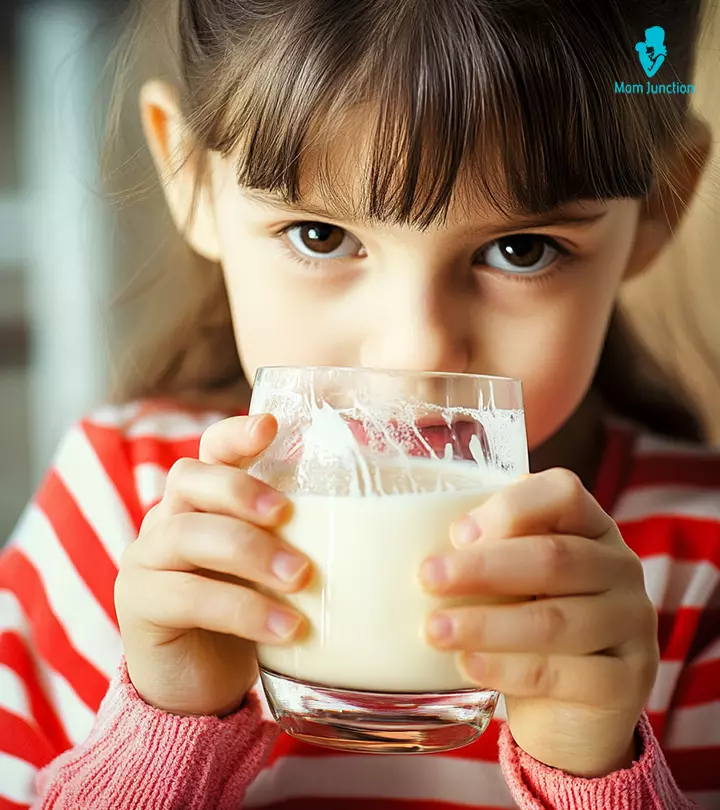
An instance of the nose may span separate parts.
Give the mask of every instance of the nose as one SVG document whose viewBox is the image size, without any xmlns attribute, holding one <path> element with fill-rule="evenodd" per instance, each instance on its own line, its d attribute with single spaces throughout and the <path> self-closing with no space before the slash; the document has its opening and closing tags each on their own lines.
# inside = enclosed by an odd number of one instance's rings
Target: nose
<svg viewBox="0 0 720 810">
<path fill-rule="evenodd" d="M 374 311 L 376 315 L 362 345 L 360 360 L 363 366 L 433 372 L 462 373 L 468 371 L 471 353 L 471 343 L 457 290 L 452 289 L 452 281 L 446 278 L 423 283 L 416 272 L 412 281 L 407 277 L 393 289 L 392 294 L 388 291 Z"/>
</svg>

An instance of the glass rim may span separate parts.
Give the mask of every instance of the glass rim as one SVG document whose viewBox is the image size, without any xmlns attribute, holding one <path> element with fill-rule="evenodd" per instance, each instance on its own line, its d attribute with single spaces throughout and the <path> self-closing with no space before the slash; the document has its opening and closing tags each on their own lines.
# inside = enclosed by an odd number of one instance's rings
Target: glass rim
<svg viewBox="0 0 720 810">
<path fill-rule="evenodd" d="M 296 365 L 268 365 L 258 367 L 255 374 L 256 380 L 261 371 L 313 372 L 329 371 L 377 373 L 391 376 L 404 377 L 413 377 L 435 379 L 459 379 L 489 382 L 497 382 L 508 383 L 522 387 L 522 380 L 513 377 L 457 372 L 424 371 L 408 369 L 394 369 L 378 367 L 367 367 L 363 366 L 357 367 L 314 365 L 308 366 Z"/>
</svg>

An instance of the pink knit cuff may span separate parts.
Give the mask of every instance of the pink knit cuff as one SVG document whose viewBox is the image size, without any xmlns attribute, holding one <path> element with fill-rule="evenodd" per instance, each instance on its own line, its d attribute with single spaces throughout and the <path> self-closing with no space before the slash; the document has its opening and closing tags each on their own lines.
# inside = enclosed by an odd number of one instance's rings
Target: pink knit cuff
<svg viewBox="0 0 720 810">
<path fill-rule="evenodd" d="M 574 777 L 538 762 L 522 750 L 513 739 L 508 724 L 504 725 L 500 735 L 500 759 L 504 775 L 516 803 L 521 810 L 685 810 L 695 806 L 682 795 L 674 781 L 659 745 L 653 734 L 647 717 L 643 714 L 637 728 L 642 747 L 642 754 L 630 768 L 617 771 L 605 777 L 593 779 Z"/>
<path fill-rule="evenodd" d="M 93 728 L 86 742 L 55 759 L 38 777 L 40 801 L 34 806 L 39 810 L 85 810 L 168 810 L 179 807 L 189 810 L 200 810 L 210 807 L 220 810 L 237 810 L 248 787 L 255 778 L 278 733 L 277 725 L 262 720 L 258 698 L 251 693 L 240 710 L 225 718 L 176 716 L 151 707 L 140 698 L 130 680 L 123 660 L 102 703 Z"/>
</svg>

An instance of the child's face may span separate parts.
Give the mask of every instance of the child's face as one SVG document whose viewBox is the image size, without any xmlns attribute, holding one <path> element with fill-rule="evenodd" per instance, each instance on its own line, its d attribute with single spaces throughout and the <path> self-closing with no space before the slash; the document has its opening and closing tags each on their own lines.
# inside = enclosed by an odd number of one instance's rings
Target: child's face
<svg viewBox="0 0 720 810">
<path fill-rule="evenodd" d="M 677 200 L 653 195 L 647 206 L 635 200 L 583 201 L 550 213 L 542 223 L 503 219 L 463 190 L 445 225 L 423 231 L 406 226 L 347 221 L 328 208 L 310 178 L 303 178 L 303 210 L 294 210 L 238 187 L 233 160 L 212 154 L 210 175 L 187 236 L 194 249 L 224 267 L 240 358 L 249 381 L 262 365 L 317 365 L 364 366 L 488 374 L 522 379 L 531 449 L 553 435 L 575 411 L 590 387 L 622 279 L 646 267 L 667 241 L 684 207 Z M 176 221 L 185 224 L 195 173 L 190 166 L 177 171 L 171 156 L 183 124 L 169 90 L 160 84 L 146 87 L 143 105 L 145 129 L 157 164 L 166 178 L 166 193 Z M 354 132 L 329 155 L 334 187 L 350 200 L 357 199 L 363 152 L 362 140 Z M 696 126 L 700 161 L 677 164 L 683 180 L 683 202 L 689 202 L 709 148 L 709 129 Z"/>
<path fill-rule="evenodd" d="M 230 161 L 215 159 L 213 181 L 218 256 L 224 268 L 241 360 L 250 381 L 259 366 L 289 364 L 367 366 L 491 374 L 523 380 L 531 447 L 553 434 L 577 407 L 589 387 L 604 340 L 605 331 L 634 242 L 639 205 L 631 200 L 570 206 L 549 219 L 584 217 L 582 221 L 530 226 L 477 209 L 472 214 L 454 215 L 445 226 L 423 232 L 409 227 L 375 225 L 340 220 L 316 198 L 301 211 L 262 201 L 238 188 Z"/>
</svg>

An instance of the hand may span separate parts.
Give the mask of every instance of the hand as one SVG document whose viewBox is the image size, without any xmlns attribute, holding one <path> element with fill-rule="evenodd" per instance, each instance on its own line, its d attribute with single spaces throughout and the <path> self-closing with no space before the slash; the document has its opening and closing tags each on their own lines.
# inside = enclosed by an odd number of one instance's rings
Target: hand
<svg viewBox="0 0 720 810">
<path fill-rule="evenodd" d="M 289 516 L 290 505 L 283 495 L 239 469 L 271 443 L 278 428 L 273 416 L 257 417 L 235 417 L 210 426 L 201 439 L 199 460 L 181 459 L 171 468 L 163 500 L 148 512 L 137 540 L 124 552 L 115 589 L 115 600 L 129 675 L 140 696 L 151 705 L 175 714 L 224 716 L 238 708 L 258 676 L 253 642 L 282 645 L 302 633 L 304 620 L 298 613 L 253 589 L 252 582 L 285 594 L 297 591 L 307 582 L 311 569 L 308 559 L 283 544 L 271 531 Z"/>
<path fill-rule="evenodd" d="M 658 665 L 657 616 L 645 589 L 641 562 L 625 544 L 615 524 L 570 471 L 555 469 L 527 477 L 501 491 L 450 529 L 455 552 L 425 561 L 420 575 L 427 589 L 438 595 L 516 596 L 523 599 L 517 603 L 480 605 L 436 612 L 428 619 L 428 637 L 440 649 L 461 651 L 459 664 L 466 677 L 480 686 L 497 690 L 505 694 L 510 729 L 517 744 L 536 760 L 578 776 L 598 777 L 630 765 L 635 757 L 634 730 L 653 685 Z"/>
</svg>

